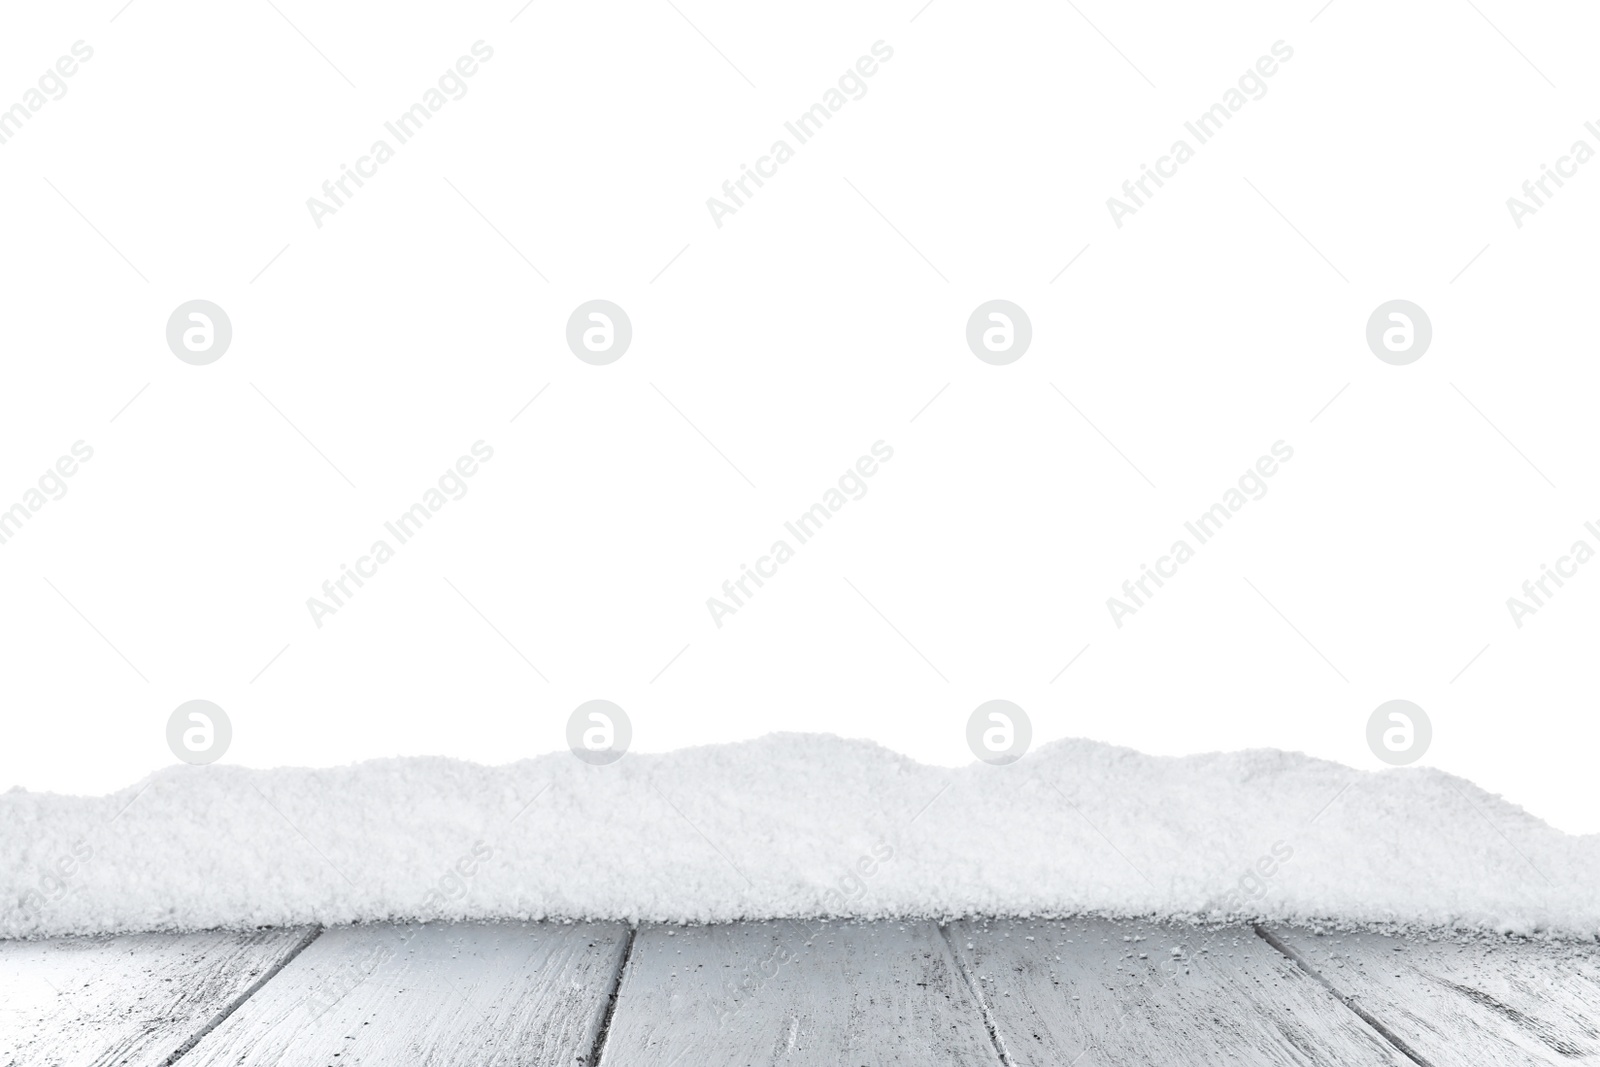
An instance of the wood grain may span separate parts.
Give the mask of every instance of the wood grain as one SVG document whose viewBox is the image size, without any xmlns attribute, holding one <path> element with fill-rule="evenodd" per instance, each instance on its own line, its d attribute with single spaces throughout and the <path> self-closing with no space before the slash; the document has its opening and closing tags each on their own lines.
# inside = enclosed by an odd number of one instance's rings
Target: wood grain
<svg viewBox="0 0 1600 1067">
<path fill-rule="evenodd" d="M 1272 932 L 1344 994 L 1351 996 L 1436 1067 L 1464 1062 L 1475 1067 L 1531 1067 L 1600 1063 L 1600 945 L 1532 942 L 1501 937 L 1391 937 L 1375 933 L 1317 932 L 1273 925 Z"/>
<path fill-rule="evenodd" d="M 1299 1065 L 1415 1067 L 1316 982 L 1245 927 L 1204 927 L 1082 918 L 1056 921 L 965 921 L 949 926 L 950 941 L 976 983 L 1004 1050 L 1017 1067 L 1066 1067 L 1081 1060 L 1085 1067 L 1168 1065 Z"/>
<path fill-rule="evenodd" d="M 638 935 L 619 995 L 602 1061 L 603 1067 L 682 1064 L 686 1067 L 746 1067 L 751 1064 L 884 1065 L 962 1064 L 996 1067 L 999 1060 L 979 1012 L 936 926 L 926 922 L 838 923 L 764 922 L 698 927 L 646 927 Z"/>
<path fill-rule="evenodd" d="M 628 936 L 628 927 L 614 923 L 438 923 L 409 926 L 382 924 L 329 929 L 251 999 L 193 1048 L 179 1067 L 294 1065 L 352 1067 L 368 1065 L 574 1066 L 588 1062 L 618 974 Z"/>
<path fill-rule="evenodd" d="M 306 942 L 313 932 L 302 928 L 247 933 L 147 934 L 97 938 L 61 938 L 48 941 L 0 941 L 0 1065 L 8 1067 L 85 1067 L 116 1064 L 120 1067 L 158 1067 Z"/>
</svg>

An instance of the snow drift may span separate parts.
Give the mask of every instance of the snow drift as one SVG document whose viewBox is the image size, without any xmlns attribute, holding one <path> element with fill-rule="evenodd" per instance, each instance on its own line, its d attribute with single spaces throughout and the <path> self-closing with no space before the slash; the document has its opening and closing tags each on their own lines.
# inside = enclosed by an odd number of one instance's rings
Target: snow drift
<svg viewBox="0 0 1600 1067">
<path fill-rule="evenodd" d="M 1044 745 L 1013 766 L 926 767 L 872 743 L 786 733 L 742 743 L 638 756 L 597 768 L 562 752 L 494 768 L 440 758 L 385 759 L 330 770 L 173 766 L 109 797 L 87 798 L 14 791 L 0 795 L 0 936 L 445 918 L 592 918 L 698 922 L 826 915 L 950 917 L 961 914 L 1222 916 L 1468 927 L 1591 938 L 1600 932 L 1600 835 L 1568 836 L 1464 780 L 1432 770 L 1360 771 L 1297 754 L 1263 750 L 1168 759 L 1077 739 Z"/>
</svg>

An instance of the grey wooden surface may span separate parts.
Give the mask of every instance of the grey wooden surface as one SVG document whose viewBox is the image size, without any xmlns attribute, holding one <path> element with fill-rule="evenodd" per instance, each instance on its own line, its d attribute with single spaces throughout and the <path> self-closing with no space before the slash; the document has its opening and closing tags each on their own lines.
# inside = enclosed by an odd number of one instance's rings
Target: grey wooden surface
<svg viewBox="0 0 1600 1067">
<path fill-rule="evenodd" d="M 1272 933 L 1299 954 L 1344 995 L 1351 996 L 1435 1067 L 1461 1063 L 1477 1067 L 1544 1067 L 1548 1065 L 1600 1064 L 1600 946 L 1513 941 L 1504 938 L 1458 939 L 1401 938 L 1372 933 L 1318 933 L 1274 925 Z"/>
<path fill-rule="evenodd" d="M 1000 1062 L 978 1010 L 937 927 L 927 922 L 873 923 L 763 922 L 704 927 L 647 927 L 639 932 L 623 981 L 601 1063 L 621 1067 L 746 1067 L 751 1064 L 880 1065 L 996 1065 Z"/>
<path fill-rule="evenodd" d="M 1083 918 L 1057 921 L 965 921 L 949 926 L 950 938 L 974 979 L 1010 1061 L 1017 1065 L 1165 1065 L 1327 1065 L 1331 1067 L 1413 1066 L 1330 994 L 1247 927 L 1203 928 Z"/>
<path fill-rule="evenodd" d="M 621 966 L 630 931 L 623 924 L 464 923 L 403 926 L 380 924 L 329 929 L 246 1004 L 200 1041 L 181 1062 L 183 1066 L 282 1067 L 465 1065 L 495 1067 L 587 1064 Z"/>
<path fill-rule="evenodd" d="M 956 922 L 763 922 L 704 927 L 645 926 L 636 932 L 619 923 L 468 923 L 0 942 L 0 1067 L 355 1067 L 362 1064 L 588 1067 L 917 1064 L 1114 1067 L 1118 1065 L 1338 1065 L 1342 1067 L 1544 1067 L 1600 1064 L 1600 944 L 1330 933 L 1080 919 Z"/>
<path fill-rule="evenodd" d="M 122 1067 L 158 1067 L 300 947 L 313 932 L 302 928 L 250 933 L 151 934 L 106 938 L 65 938 L 46 941 L 0 941 L 0 1065 L 12 1067 L 84 1067 L 113 1064 Z"/>
</svg>

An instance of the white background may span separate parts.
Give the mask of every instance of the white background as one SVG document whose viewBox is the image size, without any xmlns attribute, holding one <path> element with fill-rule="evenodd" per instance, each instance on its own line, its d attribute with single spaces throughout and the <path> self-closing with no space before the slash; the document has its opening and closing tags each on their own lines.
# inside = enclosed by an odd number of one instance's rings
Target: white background
<svg viewBox="0 0 1600 1067">
<path fill-rule="evenodd" d="M 1583 4 L 1478 2 L 1186 5 L 888 3 L 751 6 L 701 0 L 365 6 L 111 2 L 12 7 L 0 38 L 0 106 L 10 106 L 80 38 L 95 56 L 0 152 L 4 387 L 0 394 L 0 506 L 10 506 L 80 438 L 95 456 L 0 552 L 0 787 L 105 793 L 170 762 L 164 723 L 182 700 L 215 700 L 235 725 L 229 761 L 260 767 L 433 753 L 495 763 L 561 748 L 572 707 L 605 696 L 630 711 L 639 752 L 800 730 L 868 737 L 925 762 L 966 763 L 965 718 L 980 701 L 1006 696 L 1032 714 L 1036 742 L 1081 735 L 1166 754 L 1277 746 L 1376 769 L 1364 725 L 1378 702 L 1404 696 L 1430 712 L 1436 737 L 1423 762 L 1469 777 L 1571 832 L 1595 832 L 1593 654 L 1600 566 L 1587 567 L 1519 631 L 1504 603 L 1597 520 L 1593 255 L 1600 163 L 1590 164 L 1519 230 L 1504 203 L 1600 118 L 1592 10 Z M 1120 631 L 1104 604 L 1280 438 L 1295 458 Z M 704 605 L 880 438 L 895 457 L 743 610 L 716 629 Z M 496 456 L 342 611 L 315 628 L 305 605 L 480 438 Z M 1120 230 L 1104 205 L 1280 39 L 1295 52 L 1254 99 Z M 304 205 L 481 38 L 495 57 L 320 230 Z M 880 39 L 894 58 L 721 229 L 704 206 Z M 1434 323 L 1432 349 L 1407 368 L 1380 363 L 1363 340 L 1370 311 L 1393 297 L 1420 303 Z M 215 300 L 232 317 L 233 347 L 207 368 L 179 363 L 164 343 L 167 315 L 192 298 Z M 617 364 L 586 366 L 563 343 L 567 315 L 596 296 L 628 310 L 635 340 Z M 970 311 L 997 296 L 1028 310 L 1033 347 L 1007 368 L 978 362 L 963 340 Z"/>
</svg>

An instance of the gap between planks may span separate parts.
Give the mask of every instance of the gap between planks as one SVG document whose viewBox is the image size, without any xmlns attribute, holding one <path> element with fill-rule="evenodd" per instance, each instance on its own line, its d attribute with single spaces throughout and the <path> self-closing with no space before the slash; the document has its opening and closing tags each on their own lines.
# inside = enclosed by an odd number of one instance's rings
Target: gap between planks
<svg viewBox="0 0 1600 1067">
<path fill-rule="evenodd" d="M 997 1055 L 1003 1067 L 1014 1067 L 1013 1063 L 998 1024 L 978 981 L 972 972 L 968 963 L 957 949 L 952 939 L 946 922 L 938 922 L 937 926 L 952 959 L 978 1006 L 981 1016 Z"/>
<path fill-rule="evenodd" d="M 206 1036 L 220 1025 L 295 959 L 323 933 L 323 927 L 319 925 L 313 927 L 287 952 L 257 980 L 218 1011 L 163 1062 L 162 1067 L 171 1067 L 189 1052 Z"/>
<path fill-rule="evenodd" d="M 592 1067 L 600 1067 L 616 1010 L 622 984 L 633 956 L 633 952 L 638 933 L 638 923 L 630 924 L 624 949 L 610 987 L 608 1003 L 588 1058 L 584 1062 Z"/>
<path fill-rule="evenodd" d="M 1277 937 L 1258 922 L 1251 925 L 1257 935 L 1323 986 L 1335 998 L 1400 1052 L 1421 1067 L 1434 1067 L 1429 1060 L 1413 1049 L 1395 1032 L 1375 1016 L 1357 1003 L 1354 997 L 1345 994 L 1317 969 L 1300 953 Z"/>
</svg>

